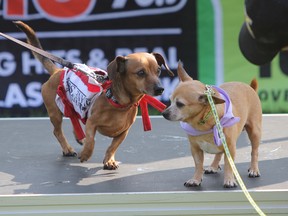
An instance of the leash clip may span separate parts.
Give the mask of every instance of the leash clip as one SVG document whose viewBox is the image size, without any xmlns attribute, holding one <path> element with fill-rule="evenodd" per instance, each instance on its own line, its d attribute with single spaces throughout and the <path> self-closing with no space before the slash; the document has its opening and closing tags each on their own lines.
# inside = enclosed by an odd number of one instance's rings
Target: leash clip
<svg viewBox="0 0 288 216">
<path fill-rule="evenodd" d="M 75 71 L 79 71 L 83 73 L 87 76 L 92 78 L 98 82 L 103 83 L 108 80 L 108 75 L 107 73 L 103 74 L 97 74 L 94 70 L 90 68 L 86 65 L 85 64 L 75 63 L 74 65 L 73 63 L 73 68 Z"/>
<path fill-rule="evenodd" d="M 96 75 L 93 70 L 88 67 L 87 65 L 83 64 L 79 64 L 75 63 L 74 65 L 73 63 L 73 68 L 75 71 L 79 71 L 92 78 L 96 80 L 97 80 L 96 77 L 97 79 Z"/>
<path fill-rule="evenodd" d="M 207 95 L 213 95 L 216 93 L 212 90 L 214 89 L 209 85 L 204 86 L 206 87 L 206 90 L 203 92 Z"/>
</svg>

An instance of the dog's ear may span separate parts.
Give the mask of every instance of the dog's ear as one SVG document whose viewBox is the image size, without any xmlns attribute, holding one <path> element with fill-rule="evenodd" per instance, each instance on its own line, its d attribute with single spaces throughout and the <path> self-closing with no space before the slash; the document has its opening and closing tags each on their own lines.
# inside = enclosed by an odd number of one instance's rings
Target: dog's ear
<svg viewBox="0 0 288 216">
<path fill-rule="evenodd" d="M 107 68 L 108 76 L 112 81 L 115 76 L 115 75 L 117 72 L 120 73 L 120 74 L 125 72 L 125 68 L 126 58 L 123 56 L 117 56 L 114 60 L 110 62 Z"/>
<path fill-rule="evenodd" d="M 178 62 L 178 66 L 177 70 L 178 76 L 180 80 L 180 81 L 184 82 L 185 81 L 189 81 L 193 80 L 188 74 L 183 67 L 183 63 L 179 60 Z"/>
<path fill-rule="evenodd" d="M 168 72 L 168 73 L 170 76 L 174 76 L 174 73 L 170 70 L 163 57 L 161 54 L 154 52 L 150 53 L 153 55 L 154 55 L 155 58 L 159 66 L 162 66 L 163 65 Z"/>
<path fill-rule="evenodd" d="M 201 93 L 198 99 L 199 102 L 204 104 L 205 105 L 209 105 L 209 102 L 206 94 L 203 93 L 202 95 Z M 221 98 L 213 95 L 212 97 L 214 104 L 219 104 L 226 103 L 224 102 L 226 101 Z"/>
<path fill-rule="evenodd" d="M 123 74 L 125 72 L 126 68 L 126 59 L 127 61 L 126 57 L 122 56 L 117 56 L 116 58 L 117 68 L 117 72 L 120 72 L 118 73 Z"/>
</svg>

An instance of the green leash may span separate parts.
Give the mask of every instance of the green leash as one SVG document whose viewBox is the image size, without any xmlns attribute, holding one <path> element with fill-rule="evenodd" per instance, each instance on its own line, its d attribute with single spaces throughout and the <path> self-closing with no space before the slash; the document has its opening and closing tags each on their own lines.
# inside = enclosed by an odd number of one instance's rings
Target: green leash
<svg viewBox="0 0 288 216">
<path fill-rule="evenodd" d="M 265 214 L 263 212 L 255 202 L 249 193 L 236 167 L 229 151 L 223 131 L 214 102 L 212 98 L 212 94 L 214 93 L 212 87 L 208 85 L 206 85 L 206 89 L 205 93 L 207 96 L 216 124 L 217 129 L 220 136 L 220 139 L 222 143 L 227 157 L 230 165 L 237 180 L 243 192 L 250 203 L 254 208 L 260 216 L 265 216 Z"/>
</svg>

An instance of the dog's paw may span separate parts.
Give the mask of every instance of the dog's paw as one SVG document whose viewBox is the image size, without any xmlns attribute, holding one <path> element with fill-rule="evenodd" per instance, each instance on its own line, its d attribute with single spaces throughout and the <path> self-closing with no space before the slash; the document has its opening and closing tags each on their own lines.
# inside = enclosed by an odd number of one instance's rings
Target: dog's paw
<svg viewBox="0 0 288 216">
<path fill-rule="evenodd" d="M 106 170 L 115 170 L 119 168 L 119 162 L 115 161 L 109 161 L 105 163 L 104 164 L 103 169 Z"/>
<path fill-rule="evenodd" d="M 250 178 L 254 178 L 259 177 L 261 176 L 260 171 L 257 169 L 253 169 L 249 168 L 248 171 L 248 175 Z"/>
<path fill-rule="evenodd" d="M 236 179 L 230 179 L 228 180 L 224 180 L 224 186 L 223 184 L 224 188 L 234 188 L 238 186 L 236 181 L 234 180 Z"/>
<path fill-rule="evenodd" d="M 205 168 L 204 170 L 204 174 L 214 174 L 218 173 L 219 170 L 221 170 L 221 168 L 219 165 L 218 168 L 215 168 L 210 166 L 210 167 Z"/>
<path fill-rule="evenodd" d="M 89 152 L 88 154 L 83 152 L 83 151 L 79 154 L 78 159 L 80 159 L 80 162 L 83 163 L 83 162 L 88 161 L 91 156 L 91 155 Z"/>
<path fill-rule="evenodd" d="M 184 186 L 189 187 L 199 187 L 201 185 L 202 179 L 199 181 L 194 179 L 190 179 L 184 183 Z"/>
<path fill-rule="evenodd" d="M 61 152 L 63 153 L 63 157 L 76 157 L 77 155 L 78 154 L 74 151 L 72 152 L 67 152 L 69 153 Z"/>
</svg>

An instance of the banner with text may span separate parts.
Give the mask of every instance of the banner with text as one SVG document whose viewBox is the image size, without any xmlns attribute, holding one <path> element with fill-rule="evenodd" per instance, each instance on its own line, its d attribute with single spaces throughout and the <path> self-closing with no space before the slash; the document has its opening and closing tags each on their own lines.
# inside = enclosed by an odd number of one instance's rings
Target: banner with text
<svg viewBox="0 0 288 216">
<path fill-rule="evenodd" d="M 250 64 L 242 55 L 238 46 L 238 36 L 241 26 L 244 21 L 244 0 L 239 1 L 223 0 L 123 0 L 69 0 L 65 1 L 51 0 L 35 0 L 31 1 L 21 0 L 1 0 L 0 5 L 0 17 L 0 31 L 25 41 L 25 35 L 13 25 L 12 20 L 22 20 L 34 28 L 44 48 L 52 53 L 75 63 L 83 63 L 105 69 L 110 61 L 118 55 L 126 55 L 132 52 L 159 52 L 164 56 L 170 68 L 176 72 L 178 59 L 182 60 L 186 69 L 193 77 L 205 83 L 218 85 L 226 81 L 238 81 L 249 83 L 255 77 L 259 82 L 259 93 L 264 113 L 279 113 L 288 111 L 288 90 L 287 86 L 288 76 L 287 58 L 288 52 L 282 52 L 269 64 L 260 67 Z M 49 78 L 40 63 L 32 56 L 31 52 L 8 40 L 0 37 L 0 116 L 42 116 L 46 114 L 41 95 L 41 85 Z M 179 81 L 177 77 L 171 78 L 164 71 L 161 76 L 162 83 L 165 88 L 164 94 L 158 99 L 169 104 L 169 97 Z"/>
<path fill-rule="evenodd" d="M 32 1 L 20 0 L 1 0 L 0 4 L 1 12 L 0 31 L 25 41 L 25 35 L 14 26 L 12 20 L 21 20 L 31 26 L 36 32 L 45 50 L 75 63 L 84 63 L 88 65 L 106 69 L 109 62 L 119 55 L 126 55 L 133 52 L 158 52 L 163 55 L 171 69 L 175 71 L 179 58 L 183 61 L 186 68 L 193 73 L 193 77 L 197 78 L 196 11 L 196 1 L 180 0 L 128 0 L 69 0 L 65 1 L 51 0 L 36 0 Z M 41 95 L 41 86 L 49 77 L 39 62 L 35 60 L 30 51 L 4 38 L 0 38 L 0 117 L 21 116 L 42 116 L 46 114 Z M 179 81 L 177 77 L 170 78 L 164 71 L 160 77 L 165 90 L 163 95 L 159 99 L 168 104 L 170 94 Z"/>
</svg>

